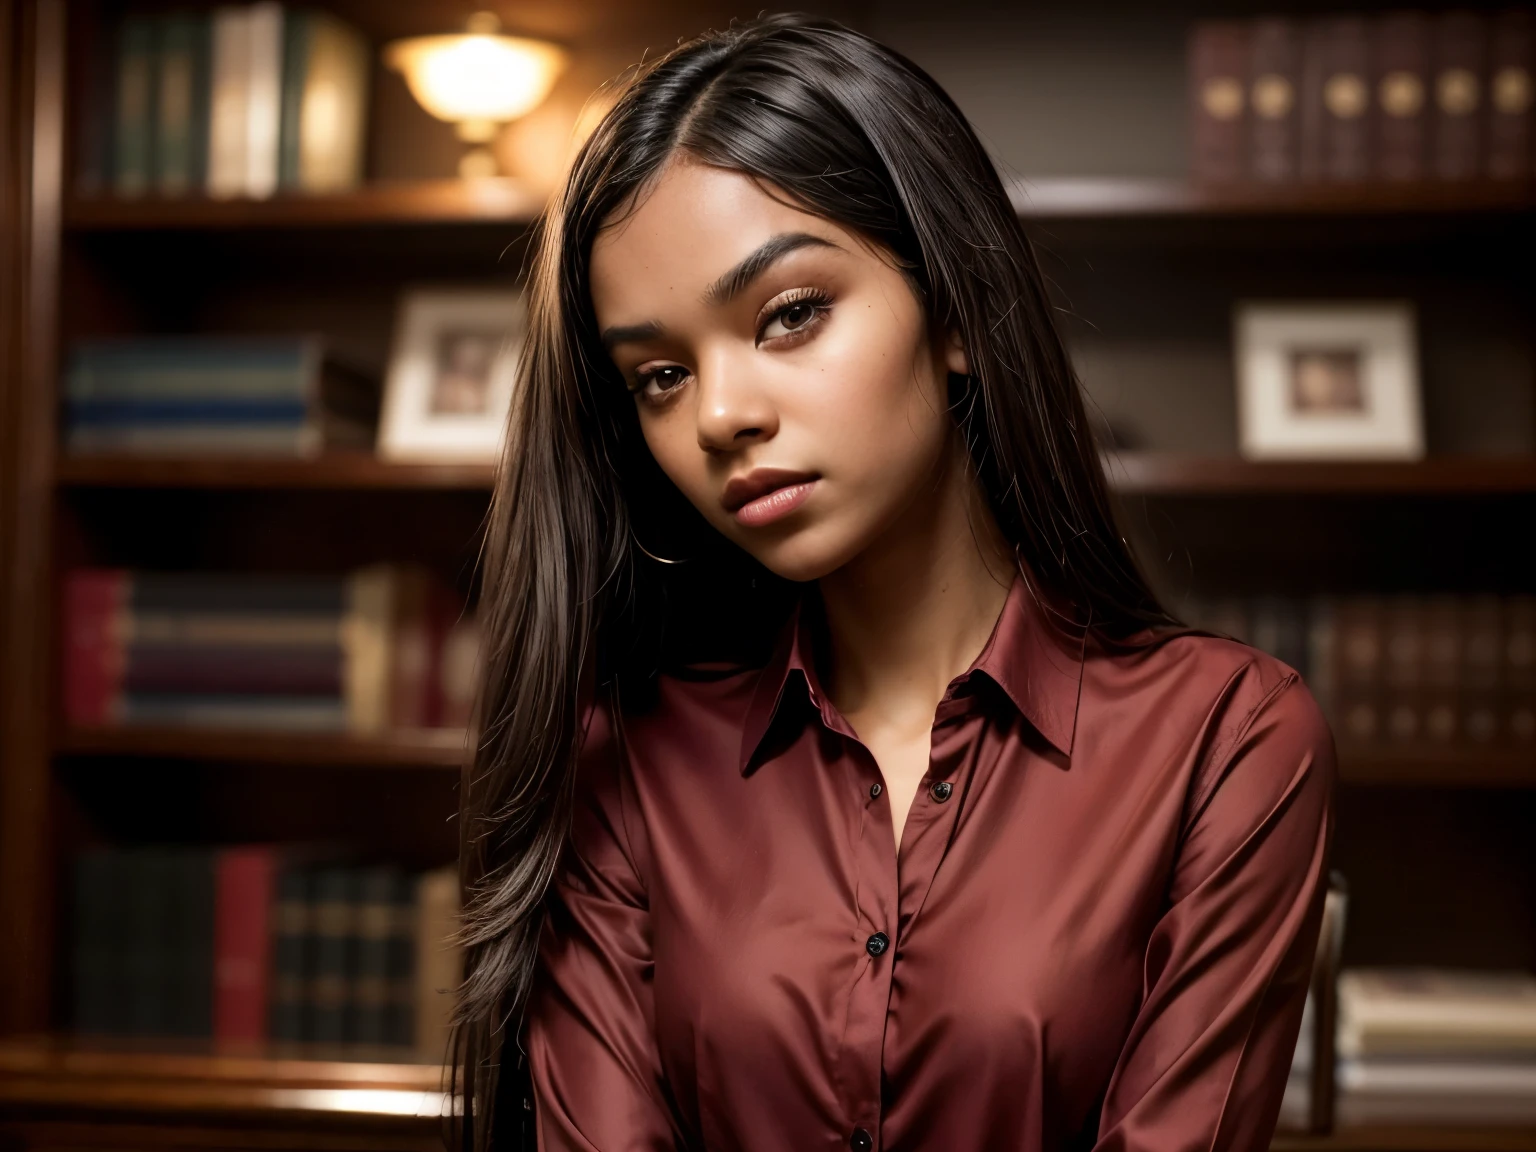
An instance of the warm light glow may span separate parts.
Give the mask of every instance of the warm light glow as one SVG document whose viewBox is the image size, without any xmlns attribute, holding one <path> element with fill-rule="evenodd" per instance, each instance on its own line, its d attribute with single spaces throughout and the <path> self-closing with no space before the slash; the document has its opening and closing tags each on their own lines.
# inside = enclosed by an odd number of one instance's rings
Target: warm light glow
<svg viewBox="0 0 1536 1152">
<path fill-rule="evenodd" d="M 497 124 L 521 117 L 543 101 L 566 64 L 566 52 L 542 41 L 486 33 L 478 20 L 469 34 L 422 36 L 394 42 L 385 48 L 385 63 L 402 73 L 413 96 L 434 117 L 459 124 L 461 138 L 474 141 L 490 140 Z"/>
</svg>

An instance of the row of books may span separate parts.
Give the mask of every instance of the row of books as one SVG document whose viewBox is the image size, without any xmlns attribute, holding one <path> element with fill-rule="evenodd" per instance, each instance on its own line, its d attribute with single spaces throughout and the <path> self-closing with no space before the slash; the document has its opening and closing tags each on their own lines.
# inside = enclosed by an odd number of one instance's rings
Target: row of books
<svg viewBox="0 0 1536 1152">
<path fill-rule="evenodd" d="M 269 197 L 280 189 L 325 193 L 352 187 L 361 180 L 372 51 L 359 31 L 324 11 L 264 2 L 166 14 L 129 14 L 117 27 L 112 61 L 88 111 L 82 175 L 86 190 L 97 183 L 123 196 L 204 194 L 215 197 Z"/>
<path fill-rule="evenodd" d="M 1192 598 L 1180 606 L 1180 614 L 1190 625 L 1231 636 L 1270 653 L 1300 672 L 1328 716 L 1340 745 L 1411 744 L 1423 742 L 1470 747 L 1516 746 L 1536 749 L 1536 596 L 1435 596 L 1283 598 Z"/>
<path fill-rule="evenodd" d="M 361 866 L 306 860 L 305 854 L 264 845 L 208 849 L 160 846 L 87 851 L 77 859 L 74 872 L 72 1023 L 81 1035 L 206 1038 L 224 1047 L 265 1045 L 413 1051 L 440 1060 L 461 963 L 457 944 L 458 884 L 452 868 L 414 875 L 389 865 Z"/>
<path fill-rule="evenodd" d="M 1432 13 L 1401 11 L 1369 17 L 1345 15 L 1300 21 L 1283 18 L 1200 22 L 1192 27 L 1188 47 L 1192 177 L 1208 183 L 1320 181 L 1344 182 L 1497 179 L 1521 179 L 1536 174 L 1536 140 L 1532 131 L 1534 43 L 1532 12 L 1522 9 L 1488 15 L 1467 11 Z"/>
<path fill-rule="evenodd" d="M 1337 1124 L 1536 1124 L 1536 977 L 1529 972 L 1422 969 L 1358 969 L 1341 972 L 1338 984 Z"/>
<path fill-rule="evenodd" d="M 66 718 L 74 725 L 157 724 L 368 733 L 401 728 L 466 727 L 472 707 L 479 643 L 476 621 L 430 571 L 409 565 L 375 565 L 341 576 L 137 572 L 120 569 L 77 569 L 68 574 L 64 596 L 64 697 Z"/>
<path fill-rule="evenodd" d="M 382 396 L 377 378 L 345 366 L 329 354 L 318 336 L 188 337 L 101 338 L 72 345 L 65 370 L 63 426 L 65 447 L 71 452 L 200 453 L 311 456 L 327 448 L 373 448 Z"/>
</svg>

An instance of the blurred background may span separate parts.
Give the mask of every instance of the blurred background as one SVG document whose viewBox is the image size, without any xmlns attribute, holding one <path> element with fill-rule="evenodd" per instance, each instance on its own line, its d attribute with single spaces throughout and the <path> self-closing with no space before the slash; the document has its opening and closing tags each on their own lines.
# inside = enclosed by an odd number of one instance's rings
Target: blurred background
<svg viewBox="0 0 1536 1152">
<path fill-rule="evenodd" d="M 7 1147 L 426 1148 L 437 1142 L 446 989 L 457 977 L 454 807 L 477 650 L 475 561 L 522 328 L 520 283 L 532 221 L 625 67 L 758 9 L 709 0 L 531 0 L 478 6 L 422 0 L 323 0 L 318 6 L 0 0 L 0 1143 Z M 1299 669 L 1331 717 L 1342 757 L 1333 891 L 1276 1148 L 1436 1152 L 1536 1149 L 1536 173 L 1532 8 L 1473 4 L 1423 10 L 1298 0 L 1155 3 L 854 0 L 801 6 L 873 34 L 925 67 L 958 101 L 991 151 L 1038 251 L 1089 399 L 1126 526 L 1171 608 L 1192 622 L 1249 640 Z"/>
</svg>

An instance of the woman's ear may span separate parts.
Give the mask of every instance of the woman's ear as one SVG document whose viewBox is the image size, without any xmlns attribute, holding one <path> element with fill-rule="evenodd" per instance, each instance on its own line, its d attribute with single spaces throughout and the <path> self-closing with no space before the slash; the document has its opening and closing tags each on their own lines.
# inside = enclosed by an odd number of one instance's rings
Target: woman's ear
<svg viewBox="0 0 1536 1152">
<path fill-rule="evenodd" d="M 962 336 L 958 328 L 952 327 L 948 331 L 945 347 L 945 359 L 948 372 L 964 376 L 970 375 L 970 368 L 964 345 Z"/>
</svg>

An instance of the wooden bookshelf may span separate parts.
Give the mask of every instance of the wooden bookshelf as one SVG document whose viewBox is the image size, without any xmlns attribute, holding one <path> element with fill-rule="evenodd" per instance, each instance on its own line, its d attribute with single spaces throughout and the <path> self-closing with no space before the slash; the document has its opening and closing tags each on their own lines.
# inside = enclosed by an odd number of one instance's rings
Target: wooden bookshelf
<svg viewBox="0 0 1536 1152">
<path fill-rule="evenodd" d="M 1536 1152 L 1536 1127 L 1509 1128 L 1492 1125 L 1478 1127 L 1404 1126 L 1345 1127 L 1326 1134 L 1278 1133 L 1270 1145 L 1272 1152 Z"/>
<path fill-rule="evenodd" d="M 325 195 L 280 194 L 264 200 L 230 199 L 145 197 L 128 199 L 109 195 L 68 200 L 64 212 L 64 228 L 76 232 L 239 230 L 284 228 L 317 229 L 362 226 L 388 226 L 484 223 L 529 224 L 544 207 L 544 198 L 517 181 L 506 178 L 487 178 L 473 181 L 457 180 L 375 183 L 348 192 Z"/>
<path fill-rule="evenodd" d="M 360 452 L 332 454 L 310 459 L 172 458 L 106 455 L 61 456 L 55 471 L 56 483 L 62 488 L 175 488 L 224 489 L 489 490 L 494 480 L 494 466 L 469 463 L 429 463 L 397 462 Z"/>
<path fill-rule="evenodd" d="M 1339 779 L 1349 785 L 1459 788 L 1536 789 L 1536 749 L 1491 748 L 1482 750 L 1415 745 L 1401 748 L 1358 749 L 1345 746 L 1339 750 Z"/>
<path fill-rule="evenodd" d="M 1523 212 L 1536 207 L 1536 185 L 1524 181 L 1388 186 L 1365 185 L 1203 186 L 1176 179 L 1096 178 L 1023 178 L 1010 185 L 1010 198 L 1023 219 L 1150 219 L 1199 221 L 1219 217 L 1256 218 L 1442 215 Z M 75 232 L 168 231 L 503 223 L 521 225 L 533 222 L 545 205 L 542 195 L 508 178 L 376 183 L 347 193 L 321 196 L 278 195 L 266 200 L 100 196 L 70 199 L 65 206 L 64 227 Z"/>
<path fill-rule="evenodd" d="M 1200 457 L 1150 453 L 1119 453 L 1105 460 L 1112 487 L 1125 494 L 1156 496 L 1241 496 L 1249 494 L 1468 495 L 1501 494 L 1536 494 L 1536 458 L 1450 457 L 1411 462 L 1368 463 L 1315 461 L 1256 462 L 1224 457 Z M 55 472 L 57 486 L 67 489 L 107 488 L 488 490 L 494 481 L 494 466 L 480 464 L 391 462 L 366 453 L 338 453 L 311 459 L 168 458 L 117 455 L 60 456 Z"/>
<path fill-rule="evenodd" d="M 393 1152 L 438 1152 L 453 1101 L 446 1091 L 441 1064 L 337 1054 L 333 1059 L 215 1051 L 204 1045 L 24 1037 L 0 1041 L 0 1133 L 24 1140 L 41 1133 L 84 1140 L 97 1147 L 145 1147 L 372 1149 Z"/>
<path fill-rule="evenodd" d="M 105 758 L 112 757 L 168 759 L 213 763 L 262 764 L 314 767 L 459 769 L 467 755 L 467 735 L 456 729 L 409 730 L 368 737 L 340 734 L 124 726 L 63 729 L 54 747 L 58 756 Z"/>
<path fill-rule="evenodd" d="M 1217 217 L 1245 217 L 1260 220 L 1290 217 L 1448 215 L 1527 212 L 1536 207 L 1536 183 L 1522 180 L 1504 182 L 1482 181 L 1455 184 L 1428 182 L 1404 185 L 1354 184 L 1258 184 L 1202 185 L 1179 179 L 1089 178 L 1021 178 L 1010 184 L 1010 198 L 1024 219 L 1185 219 L 1196 222 Z"/>
<path fill-rule="evenodd" d="M 1257 462 L 1221 457 L 1206 458 L 1147 453 L 1120 453 L 1106 459 L 1107 474 L 1115 490 L 1129 494 L 1165 496 L 1239 496 L 1258 494 L 1455 495 L 1536 494 L 1536 458 L 1462 457 L 1431 458 L 1412 462 L 1345 462 L 1311 461 Z"/>
</svg>

